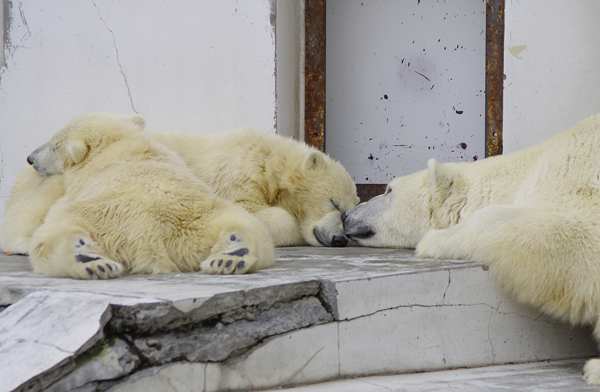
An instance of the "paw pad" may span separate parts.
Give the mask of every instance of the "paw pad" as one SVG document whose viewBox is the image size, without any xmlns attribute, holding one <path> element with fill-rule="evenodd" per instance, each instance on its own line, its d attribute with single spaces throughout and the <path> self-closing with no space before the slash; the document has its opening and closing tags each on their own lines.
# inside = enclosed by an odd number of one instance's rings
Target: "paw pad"
<svg viewBox="0 0 600 392">
<path fill-rule="evenodd" d="M 232 256 L 237 256 L 241 257 L 246 255 L 249 253 L 249 249 L 247 248 L 241 248 L 236 250 L 225 254 Z"/>
<path fill-rule="evenodd" d="M 76 275 L 80 278 L 87 279 L 108 279 L 120 277 L 124 274 L 124 268 L 122 264 L 101 256 L 81 254 L 76 254 L 75 258 L 77 262 L 74 265 L 78 266 L 79 271 Z"/>
<path fill-rule="evenodd" d="M 89 262 L 101 259 L 101 257 L 95 256 L 90 256 L 83 254 L 76 254 L 75 257 L 76 261 L 80 263 L 89 263 Z"/>
<path fill-rule="evenodd" d="M 218 240 L 213 246 L 210 253 L 205 260 L 200 263 L 200 269 L 204 272 L 212 274 L 244 274 L 252 270 L 257 261 L 254 248 L 252 247 L 253 243 L 247 240 L 251 237 L 251 233 L 239 230 L 233 230 L 227 232 L 225 231 L 220 235 Z"/>
</svg>

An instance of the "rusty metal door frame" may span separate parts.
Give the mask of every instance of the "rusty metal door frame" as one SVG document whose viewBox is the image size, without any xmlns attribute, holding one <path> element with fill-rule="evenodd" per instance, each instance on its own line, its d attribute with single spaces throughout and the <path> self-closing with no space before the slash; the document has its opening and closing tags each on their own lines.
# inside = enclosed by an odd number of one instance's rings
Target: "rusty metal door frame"
<svg viewBox="0 0 600 392">
<path fill-rule="evenodd" d="M 325 68 L 326 0 L 306 0 L 305 7 L 305 143 L 325 152 L 325 96 Z M 486 157 L 503 154 L 502 131 L 504 63 L 503 58 L 504 36 L 504 18 L 505 0 L 486 0 L 486 51 L 485 94 L 485 129 Z M 376 195 L 383 193 L 386 184 L 357 184 L 358 194 L 362 202 Z"/>
</svg>

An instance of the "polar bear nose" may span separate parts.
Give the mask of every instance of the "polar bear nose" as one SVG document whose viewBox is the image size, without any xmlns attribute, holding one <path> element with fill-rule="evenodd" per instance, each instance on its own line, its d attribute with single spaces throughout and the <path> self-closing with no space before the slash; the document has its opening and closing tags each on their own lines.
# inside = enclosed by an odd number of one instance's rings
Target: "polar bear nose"
<svg viewBox="0 0 600 392">
<path fill-rule="evenodd" d="M 28 155 L 27 159 L 27 163 L 31 165 L 33 165 L 33 161 L 30 155 L 29 157 Z"/>
<path fill-rule="evenodd" d="M 335 235 L 334 234 L 331 244 L 332 247 L 344 247 L 347 245 L 348 241 L 348 240 L 345 236 Z"/>
</svg>

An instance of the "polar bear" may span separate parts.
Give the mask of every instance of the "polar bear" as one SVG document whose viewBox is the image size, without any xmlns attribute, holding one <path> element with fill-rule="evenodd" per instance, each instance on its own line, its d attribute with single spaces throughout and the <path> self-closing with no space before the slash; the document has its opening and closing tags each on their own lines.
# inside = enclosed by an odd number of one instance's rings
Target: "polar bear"
<svg viewBox="0 0 600 392">
<path fill-rule="evenodd" d="M 522 302 L 539 308 L 551 315 L 574 324 L 590 324 L 594 326 L 594 337 L 600 341 L 600 115 L 596 115 L 538 145 L 514 153 L 469 163 L 437 163 L 434 159 L 428 162 L 427 169 L 392 181 L 383 194 L 349 211 L 342 217 L 347 235 L 364 246 L 416 248 L 416 256 L 443 259 L 463 259 L 486 263 L 504 288 Z M 589 384 L 600 384 L 600 359 L 592 359 L 584 367 L 584 377 Z"/>
<path fill-rule="evenodd" d="M 210 273 L 224 274 L 252 272 L 274 264 L 274 248 L 268 233 L 260 221 L 241 207 L 216 196 L 208 186 L 194 175 L 177 154 L 141 132 L 144 122 L 140 117 L 92 113 L 78 116 L 55 134 L 49 142 L 39 147 L 28 157 L 28 161 L 37 172 L 45 177 L 63 173 L 64 193 L 50 208 L 43 223 L 34 232 L 31 241 L 30 258 L 35 272 L 53 276 L 85 279 L 118 277 L 126 273 L 169 273 L 201 270 Z"/>
<path fill-rule="evenodd" d="M 257 217 L 266 227 L 275 245 L 282 246 L 310 245 L 315 246 L 345 246 L 348 242 L 342 225 L 341 214 L 357 205 L 358 199 L 354 182 L 342 165 L 321 152 L 305 144 L 277 135 L 262 134 L 246 129 L 242 129 L 218 135 L 197 135 L 144 131 L 148 136 L 175 151 L 197 177 L 209 185 L 217 195 L 242 206 Z M 49 208 L 64 192 L 60 175 L 43 176 L 31 167 L 26 165 L 21 171 L 9 198 L 4 218 L 0 224 L 0 248 L 6 252 L 29 254 L 31 234 L 42 222 Z M 138 115 L 138 121 L 144 121 Z"/>
<path fill-rule="evenodd" d="M 342 165 L 316 149 L 294 140 L 277 135 L 260 133 L 245 128 L 221 134 L 205 135 L 193 135 L 178 133 L 152 133 L 154 138 L 178 153 L 195 174 L 213 188 L 216 194 L 241 205 L 262 221 L 271 235 L 276 246 L 293 246 L 302 245 L 344 247 L 349 242 L 345 235 L 341 219 L 342 214 L 357 205 L 358 199 L 354 182 Z"/>
</svg>

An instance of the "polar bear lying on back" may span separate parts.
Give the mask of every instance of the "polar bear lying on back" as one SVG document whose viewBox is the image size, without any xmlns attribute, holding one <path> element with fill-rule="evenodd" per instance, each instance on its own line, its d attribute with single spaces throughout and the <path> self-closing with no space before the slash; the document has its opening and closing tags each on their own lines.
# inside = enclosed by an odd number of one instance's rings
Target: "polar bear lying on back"
<svg viewBox="0 0 600 392">
<path fill-rule="evenodd" d="M 155 140 L 175 151 L 197 177 L 210 186 L 217 196 L 235 202 L 257 217 L 266 227 L 276 246 L 310 245 L 317 246 L 345 246 L 348 242 L 342 226 L 341 214 L 357 205 L 356 187 L 350 176 L 342 166 L 314 148 L 281 136 L 257 133 L 249 130 L 239 130 L 219 135 L 194 135 L 175 133 L 144 132 Z M 0 248 L 6 252 L 29 254 L 31 234 L 41 225 L 48 210 L 64 193 L 62 175 L 45 176 L 43 172 L 38 173 L 31 166 L 25 166 L 20 174 L 11 193 L 0 229 Z M 143 129 L 145 121 L 139 116 L 122 116 Z"/>
<path fill-rule="evenodd" d="M 34 232 L 31 240 L 30 257 L 35 272 L 53 276 L 85 279 L 118 277 L 125 273 L 169 273 L 202 270 L 206 272 L 223 274 L 251 272 L 272 265 L 274 261 L 274 248 L 267 231 L 259 220 L 236 204 L 215 196 L 211 189 L 194 175 L 177 154 L 149 137 L 129 117 L 100 114 L 88 114 L 77 117 L 55 134 L 51 140 L 34 151 L 28 158 L 29 163 L 40 173 L 47 176 L 63 173 L 64 193 L 50 208 L 43 223 Z"/>
<path fill-rule="evenodd" d="M 419 257 L 474 260 L 487 264 L 506 290 L 524 303 L 538 307 L 547 313 L 575 324 L 595 325 L 594 336 L 600 343 L 600 114 L 586 120 L 541 144 L 510 154 L 469 163 L 452 163 L 440 164 L 433 160 L 429 161 L 426 170 L 392 180 L 384 194 L 360 205 L 343 216 L 346 235 L 365 246 L 415 248 Z M 600 384 L 600 358 L 587 362 L 583 377 L 591 384 Z"/>
</svg>

